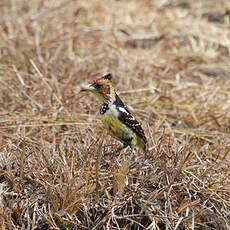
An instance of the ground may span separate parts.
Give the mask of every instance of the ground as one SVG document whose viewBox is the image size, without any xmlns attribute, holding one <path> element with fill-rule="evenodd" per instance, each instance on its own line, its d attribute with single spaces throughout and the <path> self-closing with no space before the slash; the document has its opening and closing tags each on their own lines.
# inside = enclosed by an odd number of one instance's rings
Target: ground
<svg viewBox="0 0 230 230">
<path fill-rule="evenodd" d="M 51 0 L 2 0 L 0 4 L 0 173 L 0 225 L 2 229 L 230 229 L 230 223 L 230 65 L 230 1 L 145 0 L 141 1 L 110 0 L 106 1 L 93 0 L 89 1 Z M 129 148 L 118 153 L 112 151 L 120 145 L 117 141 L 105 134 L 97 116 L 99 111 L 96 100 L 91 94 L 79 93 L 81 85 L 90 81 L 103 72 L 110 72 L 114 75 L 113 83 L 119 95 L 142 125 L 148 140 L 149 152 L 146 156 L 140 149 L 133 160 Z"/>
</svg>

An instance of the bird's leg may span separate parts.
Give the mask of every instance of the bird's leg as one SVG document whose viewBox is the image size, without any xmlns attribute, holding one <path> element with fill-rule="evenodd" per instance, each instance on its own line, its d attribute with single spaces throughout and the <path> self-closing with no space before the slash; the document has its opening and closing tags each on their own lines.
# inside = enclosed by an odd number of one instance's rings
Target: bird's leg
<svg viewBox="0 0 230 230">
<path fill-rule="evenodd" d="M 145 159 L 154 159 L 154 157 L 152 153 L 148 147 L 146 146 L 145 150 L 144 148 Z"/>
<path fill-rule="evenodd" d="M 118 147 L 114 152 L 114 154 L 117 154 L 118 153 L 127 147 L 128 145 L 124 143 L 124 144 Z"/>
<path fill-rule="evenodd" d="M 135 146 L 131 146 L 132 152 L 132 160 L 133 160 L 137 159 L 135 158 L 136 152 L 136 147 Z"/>
</svg>

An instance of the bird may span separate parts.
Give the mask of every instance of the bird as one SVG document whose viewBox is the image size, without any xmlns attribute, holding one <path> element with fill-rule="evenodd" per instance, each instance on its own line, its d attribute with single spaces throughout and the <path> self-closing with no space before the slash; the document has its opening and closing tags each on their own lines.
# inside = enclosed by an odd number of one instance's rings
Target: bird
<svg viewBox="0 0 230 230">
<path fill-rule="evenodd" d="M 111 73 L 107 73 L 98 77 L 89 84 L 81 87 L 81 92 L 90 92 L 94 94 L 98 99 L 100 107 L 100 115 L 99 117 L 102 122 L 104 127 L 108 132 L 111 136 L 119 141 L 123 144 L 120 149 L 121 150 L 129 146 L 131 149 L 133 154 L 135 154 L 137 148 L 142 148 L 145 152 L 147 149 L 147 140 L 143 129 L 141 125 L 131 113 L 125 104 L 120 98 L 112 85 L 112 79 L 113 77 Z"/>
</svg>

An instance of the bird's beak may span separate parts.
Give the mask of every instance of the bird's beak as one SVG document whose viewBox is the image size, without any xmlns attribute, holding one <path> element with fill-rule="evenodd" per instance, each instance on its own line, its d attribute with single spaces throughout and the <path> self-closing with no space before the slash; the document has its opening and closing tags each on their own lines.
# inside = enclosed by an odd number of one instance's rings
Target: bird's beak
<svg viewBox="0 0 230 230">
<path fill-rule="evenodd" d="M 93 92 L 95 91 L 95 89 L 92 84 L 88 84 L 90 85 L 82 86 L 80 92 L 86 92 L 84 91 Z"/>
</svg>

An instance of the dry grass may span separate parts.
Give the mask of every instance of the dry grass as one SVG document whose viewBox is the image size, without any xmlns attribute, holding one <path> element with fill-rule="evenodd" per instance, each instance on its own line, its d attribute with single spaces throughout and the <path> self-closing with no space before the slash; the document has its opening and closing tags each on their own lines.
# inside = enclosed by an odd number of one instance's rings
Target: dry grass
<svg viewBox="0 0 230 230">
<path fill-rule="evenodd" d="M 3 0 L 0 4 L 0 183 L 0 223 L 2 229 L 230 229 L 230 78 L 230 63 L 229 59 L 230 45 L 230 5 L 228 1 L 187 1 L 183 0 L 133 1 L 110 1 L 30 0 Z M 80 85 L 93 79 L 96 73 L 110 70 L 114 75 L 114 84 L 120 95 L 143 124 L 153 158 L 146 159 L 140 151 L 137 155 L 136 162 L 129 159 L 129 148 L 116 156 L 111 152 L 119 144 L 104 133 L 96 116 L 98 110 L 95 99 L 91 95 L 79 94 Z"/>
</svg>

